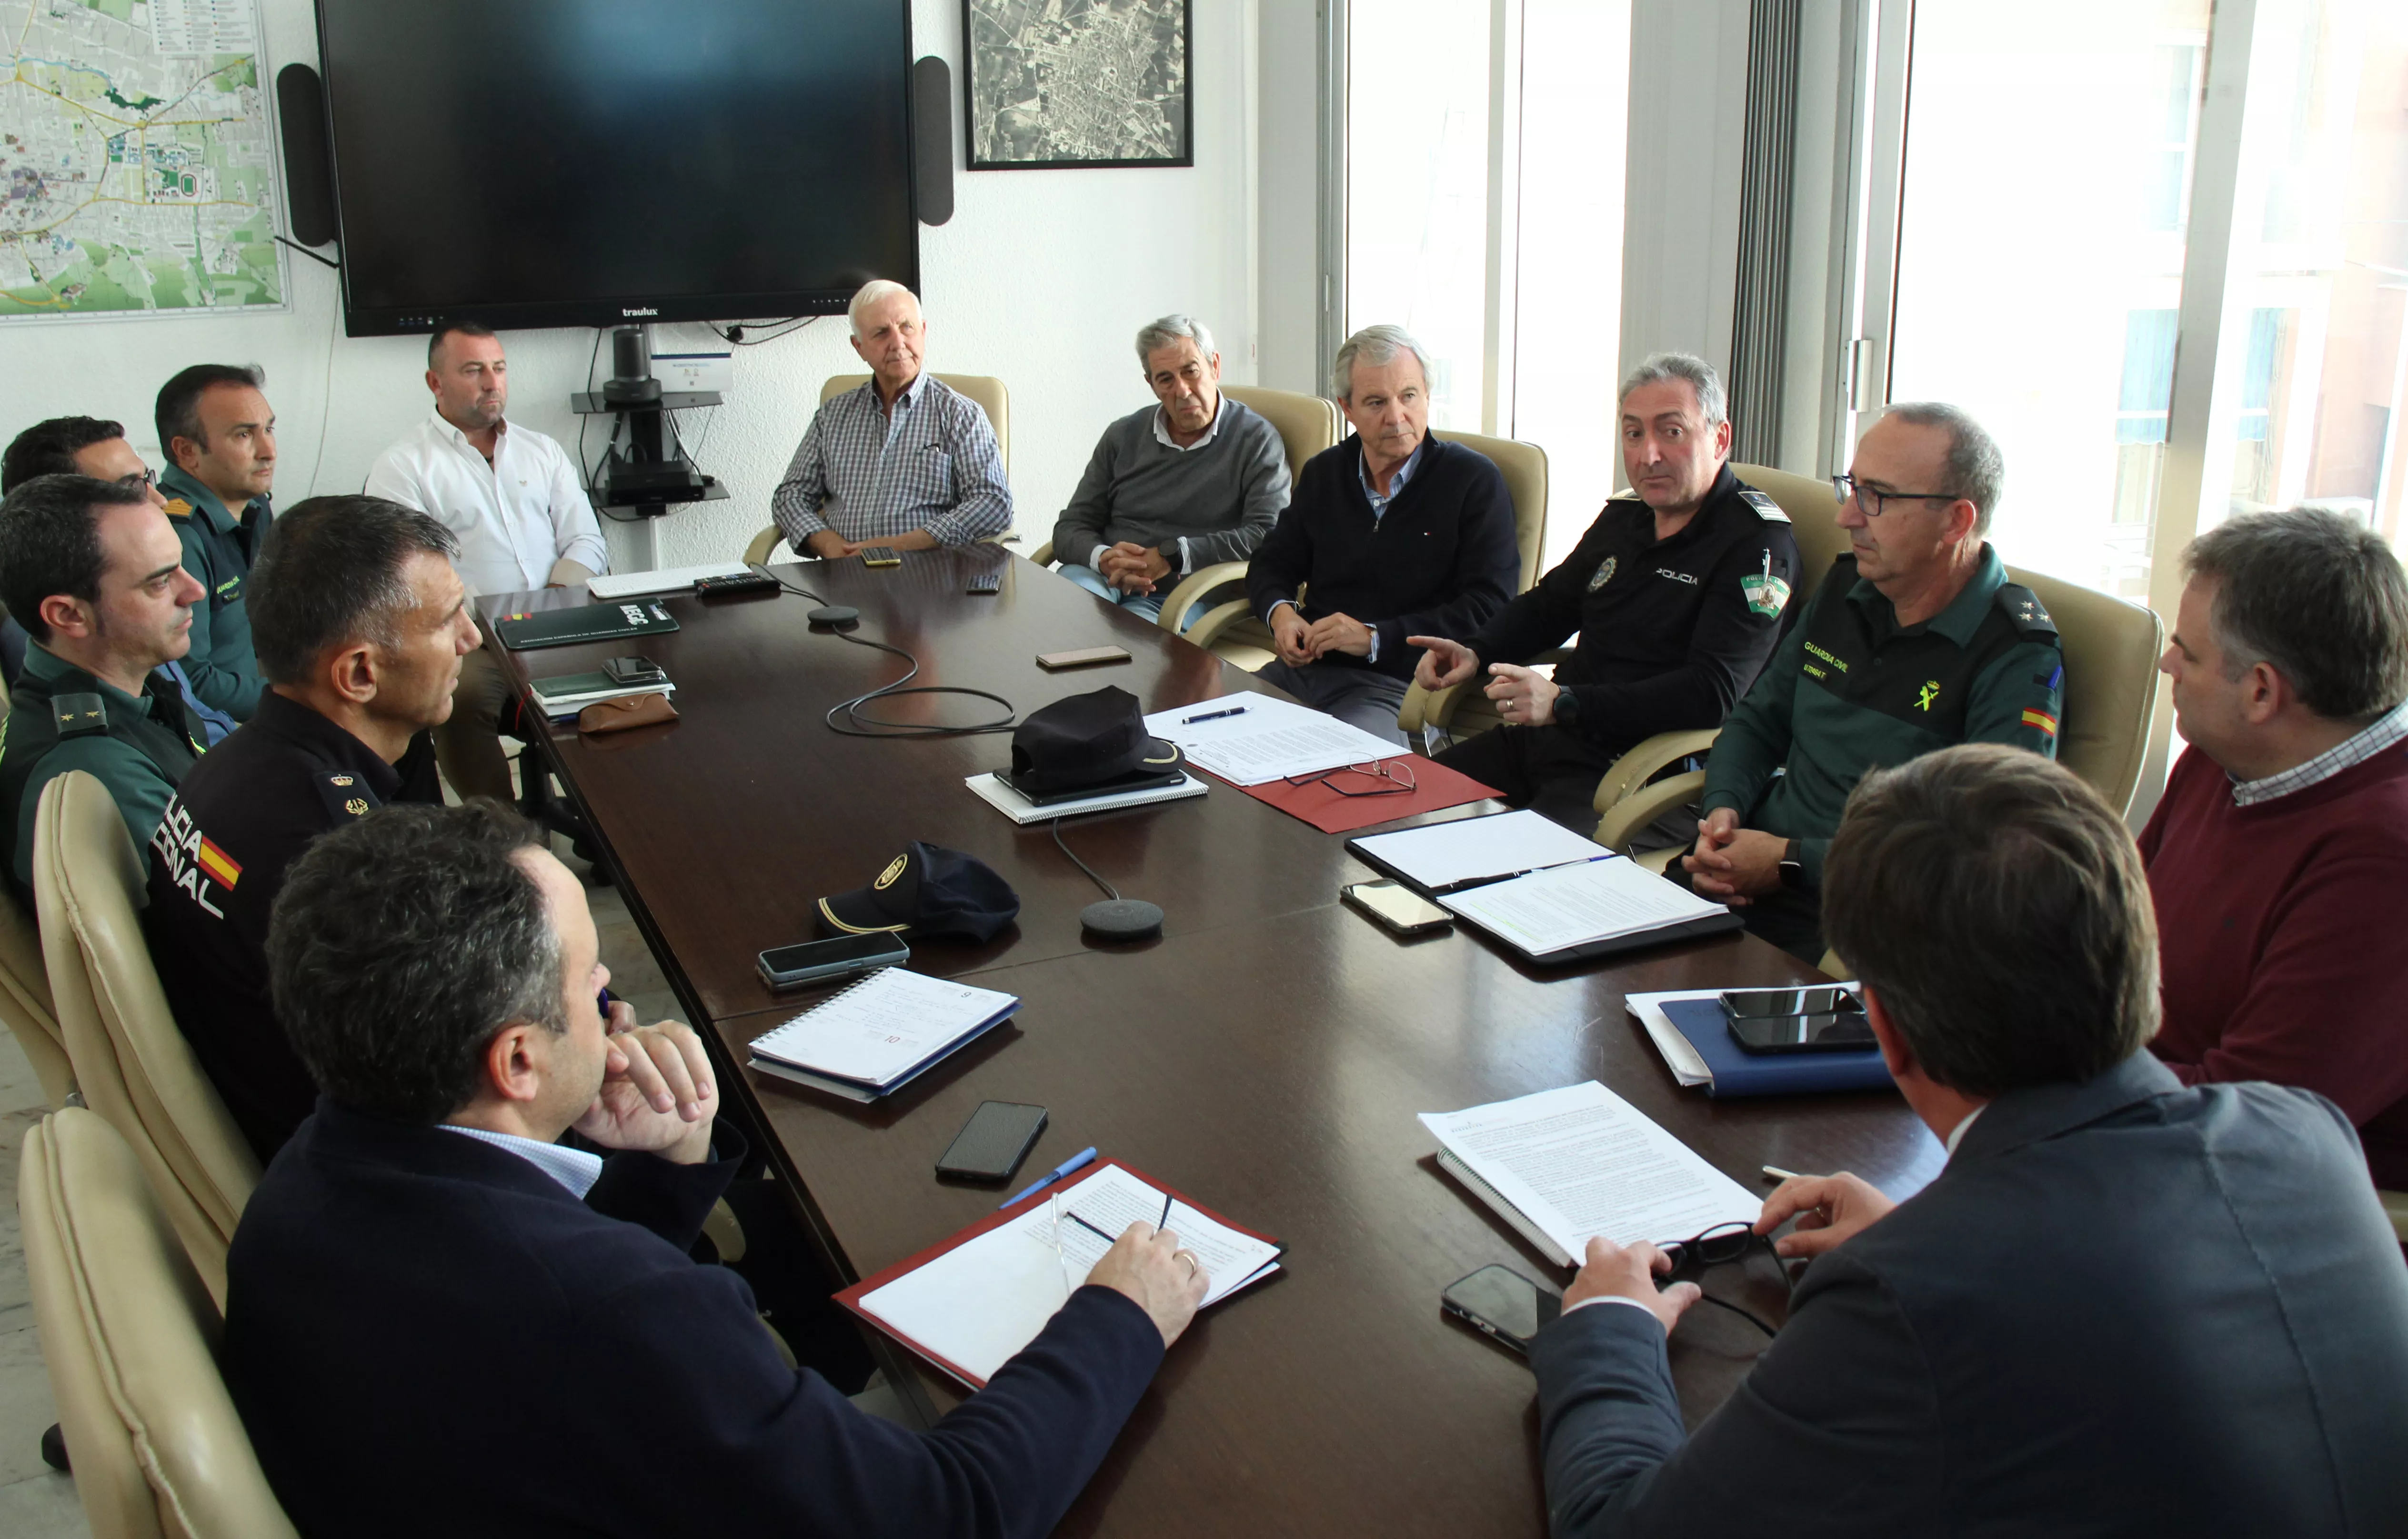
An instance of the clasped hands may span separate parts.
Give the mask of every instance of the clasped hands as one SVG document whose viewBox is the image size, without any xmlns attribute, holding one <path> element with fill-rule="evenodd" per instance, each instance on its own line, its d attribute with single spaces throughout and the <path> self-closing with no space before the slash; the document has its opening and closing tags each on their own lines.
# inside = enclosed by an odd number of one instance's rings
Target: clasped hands
<svg viewBox="0 0 2408 1539">
<path fill-rule="evenodd" d="M 1372 650 L 1373 633 L 1369 627 L 1343 613 L 1333 613 L 1308 624 L 1292 603 L 1283 603 L 1273 610 L 1269 622 L 1278 656 L 1290 666 L 1300 667 L 1332 651 L 1368 658 Z"/>
<path fill-rule="evenodd" d="M 700 1037 L 690 1027 L 672 1020 L 639 1028 L 627 1003 L 613 1001 L 609 1020 L 604 1080 L 592 1104 L 573 1125 L 580 1133 L 604 1147 L 652 1152 L 676 1163 L 698 1163 L 710 1158 L 710 1135 L 718 1105 L 715 1080 Z"/>
<path fill-rule="evenodd" d="M 1752 1229 L 1763 1236 L 1795 1217 L 1796 1230 L 1773 1242 L 1774 1252 L 1784 1261 L 1814 1258 L 1833 1248 L 1885 1217 L 1897 1205 L 1870 1184 L 1850 1174 L 1792 1176 L 1770 1193 Z M 1621 1247 L 1601 1236 L 1589 1239 L 1585 1261 L 1563 1299 L 1566 1309 L 1590 1298 L 1619 1297 L 1637 1301 L 1655 1314 L 1668 1334 L 1702 1292 L 1696 1283 L 1684 1281 L 1658 1290 L 1654 1277 L 1671 1270 L 1672 1260 L 1653 1244 L 1642 1241 Z"/>
<path fill-rule="evenodd" d="M 1171 574 L 1169 563 L 1158 548 L 1146 547 L 1125 541 L 1096 549 L 1094 557 L 1095 568 L 1110 586 L 1122 592 L 1136 595 L 1149 595 L 1156 591 L 1156 585 Z"/>
<path fill-rule="evenodd" d="M 1737 811 L 1720 806 L 1701 819 L 1696 851 L 1683 858 L 1683 868 L 1690 875 L 1692 889 L 1699 894 L 1741 907 L 1780 886 L 1780 862 L 1789 842 L 1778 835 L 1741 827 Z"/>
<path fill-rule="evenodd" d="M 1500 663 L 1489 666 L 1491 680 L 1483 690 L 1502 720 L 1512 725 L 1550 725 L 1560 686 L 1528 667 Z M 1407 643 L 1424 649 L 1416 667 L 1415 680 L 1427 692 L 1462 684 L 1473 677 L 1479 665 L 1477 655 L 1462 644 L 1440 636 L 1408 635 Z"/>
</svg>

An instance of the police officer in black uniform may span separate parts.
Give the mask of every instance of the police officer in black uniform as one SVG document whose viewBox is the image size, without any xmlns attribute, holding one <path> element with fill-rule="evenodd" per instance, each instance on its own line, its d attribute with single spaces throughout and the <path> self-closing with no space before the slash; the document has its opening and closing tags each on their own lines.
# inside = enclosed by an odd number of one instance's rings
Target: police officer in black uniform
<svg viewBox="0 0 2408 1539">
<path fill-rule="evenodd" d="M 288 868 L 313 839 L 391 801 L 441 802 L 429 730 L 448 716 L 462 658 L 482 641 L 451 560 L 458 548 L 450 531 L 430 516 L 370 496 L 308 499 L 277 520 L 266 537 L 249 587 L 251 635 L 266 686 L 251 717 L 184 778 L 150 844 L 150 902 L 145 919 L 154 960 L 179 1026 L 264 1163 L 314 1107 L 315 1088 L 273 1015 L 265 949 L 271 911 Z"/>
<path fill-rule="evenodd" d="M 1611 501 L 1570 556 L 1469 638 L 1409 637 L 1426 649 L 1416 678 L 1431 691 L 1483 677 L 1506 727 L 1467 739 L 1439 755 L 1438 762 L 1503 791 L 1507 800 L 1587 834 L 1597 826 L 1593 800 L 1599 777 L 1626 749 L 1661 732 L 1718 727 L 1777 644 L 1799 560 L 1787 517 L 1771 498 L 1739 482 L 1727 463 L 1731 435 L 1721 385 L 1713 368 L 1688 354 L 1660 353 L 1646 359 L 1622 386 L 1620 417 L 1624 462 L 1635 494 Z M 1552 682 L 1522 665 L 1578 631 L 1578 646 Z"/>
</svg>

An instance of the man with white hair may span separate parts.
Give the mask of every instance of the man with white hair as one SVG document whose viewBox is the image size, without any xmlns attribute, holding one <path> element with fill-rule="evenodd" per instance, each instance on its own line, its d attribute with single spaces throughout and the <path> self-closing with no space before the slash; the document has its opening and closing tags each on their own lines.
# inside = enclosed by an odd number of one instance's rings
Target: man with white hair
<svg viewBox="0 0 2408 1539">
<path fill-rule="evenodd" d="M 922 370 L 926 327 L 917 298 L 900 283 L 875 278 L 857 291 L 848 308 L 853 349 L 873 371 L 869 384 L 825 402 L 815 415 L 771 501 L 773 518 L 796 550 L 823 560 L 849 556 L 872 544 L 906 551 L 965 545 L 1009 528 L 1013 514 L 999 446 L 982 410 Z"/>
<path fill-rule="evenodd" d="M 1481 679 L 1505 727 L 1455 744 L 1439 761 L 1585 834 L 1597 825 L 1594 799 L 1599 778 L 1625 750 L 1661 732 L 1717 728 L 1771 655 L 1798 574 L 1799 554 L 1787 516 L 1772 499 L 1739 481 L 1727 463 L 1731 435 L 1723 387 L 1713 367 L 1688 353 L 1662 352 L 1645 359 L 1621 385 L 1619 434 L 1632 496 L 1611 501 L 1570 555 L 1473 636 L 1407 638 L 1425 651 L 1416 677 L 1432 691 Z M 1578 633 L 1577 648 L 1552 680 L 1523 664 Z"/>
<path fill-rule="evenodd" d="M 1145 378 L 1160 404 L 1116 420 L 1106 430 L 1068 506 L 1056 522 L 1052 544 L 1063 576 L 1133 614 L 1154 620 L 1169 589 L 1187 574 L 1216 563 L 1246 560 L 1262 542 L 1289 499 L 1290 482 L 1282 438 L 1271 423 L 1219 391 L 1220 361 L 1208 328 L 1187 316 L 1172 313 L 1140 328 L 1136 344 Z"/>
<path fill-rule="evenodd" d="M 1485 456 L 1428 432 L 1427 350 L 1400 327 L 1375 324 L 1346 339 L 1334 359 L 1332 386 L 1354 435 L 1309 460 L 1298 476 L 1293 499 L 1252 560 L 1247 583 L 1249 602 L 1272 631 L 1278 655 L 1258 675 L 1306 703 L 1404 748 L 1397 718 L 1419 656 L 1407 637 L 1470 635 L 1506 606 L 1517 582 L 1519 558 L 1512 506 L 1499 470 Z"/>
</svg>

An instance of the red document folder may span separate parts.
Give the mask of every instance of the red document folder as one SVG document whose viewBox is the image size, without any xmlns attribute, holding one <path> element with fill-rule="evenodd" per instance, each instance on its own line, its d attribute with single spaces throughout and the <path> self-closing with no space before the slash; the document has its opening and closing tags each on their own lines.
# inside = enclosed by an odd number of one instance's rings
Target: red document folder
<svg viewBox="0 0 2408 1539">
<path fill-rule="evenodd" d="M 1409 793 L 1348 797 L 1317 780 L 1292 786 L 1281 779 L 1236 789 L 1312 824 L 1325 833 L 1342 834 L 1421 813 L 1445 809 L 1501 795 L 1498 791 L 1419 755 L 1406 754 L 1380 761 L 1383 766 L 1407 765 L 1417 788 Z M 1341 779 L 1357 785 L 1367 783 L 1364 777 L 1339 774 Z"/>
<path fill-rule="evenodd" d="M 893 1338 L 957 1380 L 974 1389 L 984 1389 L 986 1380 L 900 1331 L 893 1323 L 864 1308 L 861 1301 L 869 1294 L 942 1257 L 964 1245 L 1059 1198 L 1067 1203 L 1078 1186 L 1115 1167 L 1157 1190 L 1176 1199 L 1182 1209 L 1205 1217 L 1229 1230 L 1268 1245 L 1283 1254 L 1284 1247 L 1273 1238 L 1234 1223 L 1172 1188 L 1117 1160 L 1101 1159 L 1069 1178 L 1053 1184 L 965 1229 L 943 1241 L 894 1264 L 836 1294 L 836 1300 L 873 1328 Z M 1275 1268 L 1276 1261 L 1251 1275 L 1257 1276 Z"/>
</svg>

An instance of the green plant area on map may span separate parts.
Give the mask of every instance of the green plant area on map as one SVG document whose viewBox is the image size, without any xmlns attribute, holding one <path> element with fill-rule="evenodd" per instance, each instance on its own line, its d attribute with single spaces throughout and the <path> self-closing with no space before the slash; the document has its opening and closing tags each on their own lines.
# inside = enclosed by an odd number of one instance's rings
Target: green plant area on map
<svg viewBox="0 0 2408 1539">
<path fill-rule="evenodd" d="M 163 50 L 161 40 L 217 36 L 185 25 L 184 13 L 251 8 L 165 0 L 178 8 L 158 29 L 147 0 L 0 0 L 0 44 L 7 60 L 0 79 L 0 321 L 163 310 L 226 309 L 283 305 L 283 277 L 277 246 L 272 131 L 253 53 Z M 246 15 L 245 38 L 257 36 L 256 15 Z"/>
</svg>

